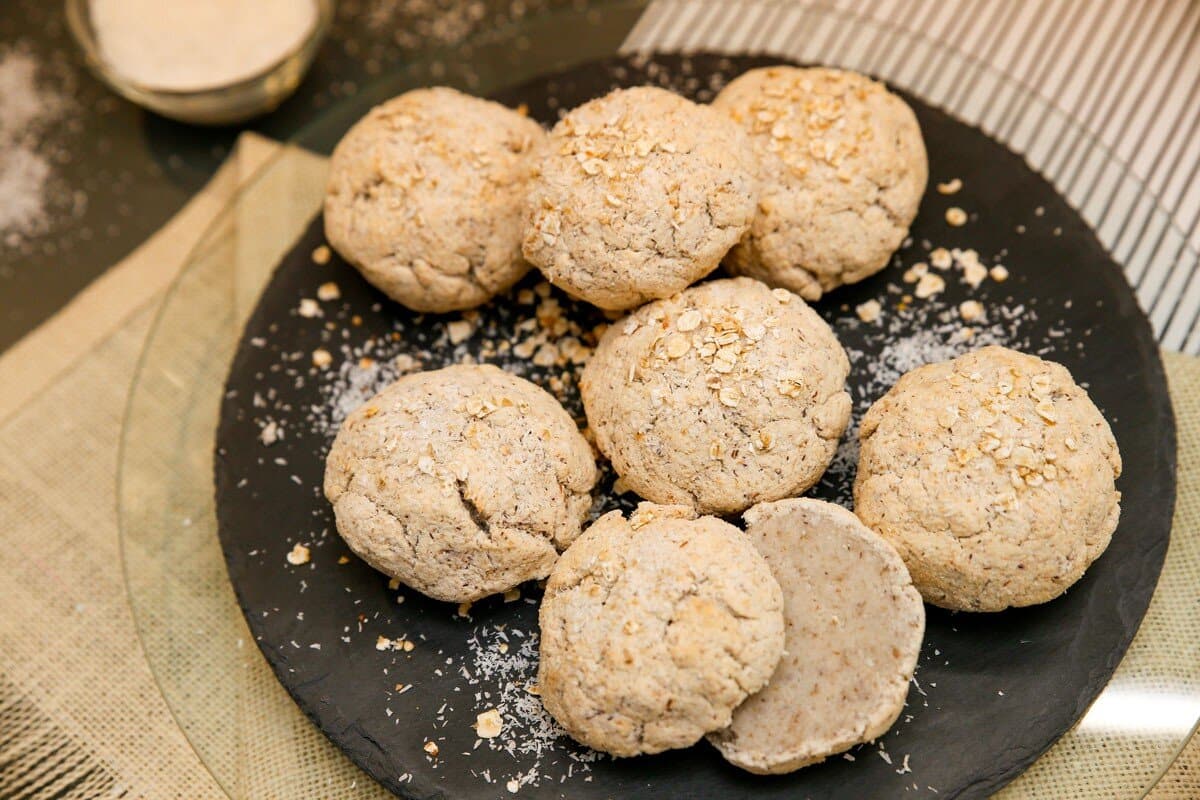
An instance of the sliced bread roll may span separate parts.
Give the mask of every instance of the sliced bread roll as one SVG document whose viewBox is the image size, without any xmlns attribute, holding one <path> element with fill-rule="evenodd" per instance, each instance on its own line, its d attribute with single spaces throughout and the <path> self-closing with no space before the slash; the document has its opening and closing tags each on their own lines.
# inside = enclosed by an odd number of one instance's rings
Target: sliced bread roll
<svg viewBox="0 0 1200 800">
<path fill-rule="evenodd" d="M 731 726 L 707 737 L 729 762 L 756 774 L 777 774 L 793 771 L 878 737 L 890 728 L 903 708 L 921 646 L 925 620 L 924 606 L 897 551 L 842 507 L 813 499 L 789 499 L 757 505 L 746 512 L 747 534 L 767 562 L 784 592 L 785 652 L 768 685 L 736 708 Z"/>
</svg>

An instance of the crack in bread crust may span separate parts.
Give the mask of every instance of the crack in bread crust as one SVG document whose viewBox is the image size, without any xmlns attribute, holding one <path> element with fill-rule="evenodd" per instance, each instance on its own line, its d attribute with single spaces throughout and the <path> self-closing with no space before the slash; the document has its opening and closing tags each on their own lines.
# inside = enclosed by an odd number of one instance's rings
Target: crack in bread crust
<svg viewBox="0 0 1200 800">
<path fill-rule="evenodd" d="M 560 404 L 539 387 L 492 366 L 457 366 L 403 377 L 347 417 L 326 459 L 325 494 L 334 505 L 338 531 L 354 551 L 375 567 L 435 599 L 459 602 L 474 600 L 548 574 L 560 551 L 578 537 L 598 474 L 590 446 Z"/>
</svg>

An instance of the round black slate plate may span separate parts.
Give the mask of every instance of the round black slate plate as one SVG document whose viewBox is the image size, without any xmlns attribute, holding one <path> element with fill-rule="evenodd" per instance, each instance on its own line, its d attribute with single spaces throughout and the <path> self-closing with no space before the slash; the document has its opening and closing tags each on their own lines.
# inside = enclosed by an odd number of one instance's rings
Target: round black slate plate
<svg viewBox="0 0 1200 800">
<path fill-rule="evenodd" d="M 461 618 L 454 607 L 388 588 L 388 580 L 351 556 L 335 534 L 331 510 L 320 494 L 323 458 L 342 414 L 393 375 L 397 355 L 434 369 L 506 334 L 536 313 L 513 293 L 482 309 L 476 335 L 457 347 L 446 340 L 447 317 L 415 316 L 376 293 L 339 259 L 315 265 L 311 254 L 324 240 L 318 218 L 279 266 L 247 326 L 232 366 L 217 436 L 216 493 L 219 529 L 230 576 L 254 636 L 283 684 L 317 725 L 360 766 L 397 793 L 411 797 L 479 798 L 504 796 L 510 780 L 524 797 L 983 797 L 1013 778 L 1077 720 L 1109 679 L 1146 611 L 1167 547 L 1175 491 L 1173 418 L 1156 344 L 1123 276 L 1076 213 L 1018 157 L 981 133 L 912 98 L 930 152 L 931 184 L 908 244 L 890 269 L 858 285 L 838 291 L 817 305 L 852 355 L 856 419 L 900 371 L 935 353 L 944 356 L 994 340 L 1066 363 L 1110 419 L 1124 459 L 1122 522 L 1107 552 L 1066 596 L 1044 606 L 992 615 L 955 615 L 931 609 L 921 661 L 904 716 L 880 742 L 788 776 L 762 779 L 729 767 L 705 744 L 657 756 L 616 761 L 594 755 L 545 728 L 536 698 L 522 691 L 536 664 L 536 587 L 527 586 L 520 601 L 485 600 Z M 496 96 L 512 106 L 524 102 L 541 121 L 615 86 L 659 82 L 706 100 L 719 83 L 763 60 L 699 55 L 607 60 L 530 82 Z M 927 260 L 930 246 L 974 248 L 988 262 L 1003 260 L 1013 277 L 971 291 L 950 272 L 946 294 L 907 305 L 900 275 L 911 263 Z M 984 302 L 990 318 L 971 343 L 956 341 L 952 308 L 969 296 Z M 854 471 L 852 443 L 814 494 L 846 502 Z M 478 743 L 471 726 L 478 712 L 500 705 L 508 724 L 502 738 Z M 481 356 L 547 385 L 558 373 L 484 348 Z M 341 299 L 321 303 L 321 317 L 300 316 L 297 306 L 327 280 L 339 284 Z M 554 292 L 569 317 L 588 329 L 604 317 Z M 886 306 L 881 325 L 863 325 L 853 306 L 873 297 Z M 952 204 L 969 210 L 972 220 L 962 228 L 947 227 L 943 212 Z M 296 542 L 311 545 L 311 562 L 292 567 L 284 557 Z M 310 354 L 321 347 L 335 356 L 330 370 L 313 369 Z M 964 188 L 951 198 L 936 193 L 933 184 L 960 177 Z M 609 475 L 599 508 L 628 507 L 633 498 L 611 498 Z M 413 650 L 376 648 L 379 636 L 413 641 Z M 270 447 L 261 440 L 265 426 L 284 432 Z M 566 404 L 578 417 L 580 409 L 571 383 Z M 438 743 L 437 759 L 422 750 L 428 740 Z"/>
</svg>

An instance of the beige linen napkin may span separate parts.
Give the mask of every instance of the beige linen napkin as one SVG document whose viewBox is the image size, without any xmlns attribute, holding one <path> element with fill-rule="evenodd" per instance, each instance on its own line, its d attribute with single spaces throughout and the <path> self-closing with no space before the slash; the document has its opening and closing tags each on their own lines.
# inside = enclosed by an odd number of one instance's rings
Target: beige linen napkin
<svg viewBox="0 0 1200 800">
<path fill-rule="evenodd" d="M 129 537 L 121 554 L 116 519 L 118 449 L 130 383 L 156 308 L 193 246 L 240 185 L 272 158 L 294 158 L 296 171 L 314 181 L 322 168 L 314 158 L 247 135 L 231 159 L 202 193 L 154 238 L 95 283 L 66 309 L 0 358 L 0 687 L 0 786 L 21 796 L 188 798 L 220 797 L 217 774 L 230 795 L 240 798 L 383 797 L 387 794 L 350 764 L 292 705 L 252 643 L 229 590 L 215 537 L 197 536 L 174 576 L 195 600 L 193 605 L 138 609 L 149 646 L 160 647 L 164 632 L 184 629 L 179 620 L 162 618 L 187 606 L 196 639 L 154 656 L 173 701 L 205 713 L 180 717 L 198 750 L 193 750 L 168 708 L 144 657 L 126 595 L 121 556 L 138 577 L 160 557 Z M 1117 675 L 1118 685 L 1157 687 L 1178 672 L 1177 658 L 1196 657 L 1196 641 L 1183 642 L 1169 652 L 1162 648 L 1162 632 L 1178 630 L 1175 620 L 1194 613 L 1200 566 L 1200 361 L 1167 353 L 1166 360 L 1180 424 L 1180 497 L 1169 563 L 1146 624 Z M 1137 740 L 1086 726 L 1069 734 L 1008 791 L 1006 797 L 1134 797 L 1155 781 L 1161 760 L 1138 758 Z M 1200 797 L 1200 749 L 1194 744 L 1152 795 L 1158 800 Z M 150 397 L 135 409 L 140 426 L 169 426 L 171 409 Z M 253 205 L 239 221 L 239 247 L 256 247 L 253 235 L 271 222 L 253 218 Z M 255 286 L 237 286 L 238 305 L 252 302 Z M 296 202 L 281 183 L 275 201 Z"/>
<path fill-rule="evenodd" d="M 0 623 L 0 796 L 41 797 L 205 798 L 226 796 L 172 718 L 142 652 L 126 593 L 116 519 L 118 449 L 130 383 L 157 306 L 194 246 L 237 189 L 279 151 L 279 144 L 245 134 L 233 155 L 203 191 L 154 237 L 103 276 L 56 316 L 0 357 Z M 387 796 L 324 740 L 288 700 L 253 647 L 246 648 L 244 662 L 196 679 L 218 684 L 237 680 L 237 670 L 253 669 L 262 700 L 242 721 L 243 740 L 261 741 L 271 756 L 260 773 L 290 779 L 265 786 L 253 762 L 245 764 L 245 781 L 224 788 L 239 797 L 268 798 Z"/>
</svg>

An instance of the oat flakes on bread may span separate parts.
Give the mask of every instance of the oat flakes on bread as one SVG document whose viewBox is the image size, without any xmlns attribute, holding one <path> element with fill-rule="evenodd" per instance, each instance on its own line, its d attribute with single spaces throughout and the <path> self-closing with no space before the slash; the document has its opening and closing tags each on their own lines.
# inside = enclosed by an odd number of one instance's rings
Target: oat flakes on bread
<svg viewBox="0 0 1200 800">
<path fill-rule="evenodd" d="M 946 362 L 924 365 L 906 374 L 865 414 L 860 428 L 861 453 L 854 493 L 856 514 L 897 548 L 925 600 L 943 608 L 970 611 L 994 611 L 1046 602 L 1064 593 L 1105 550 L 1118 523 L 1120 494 L 1114 483 L 1121 473 L 1121 457 L 1106 418 L 1062 365 L 993 345 Z"/>
<path fill-rule="evenodd" d="M 367 280 L 397 302 L 418 312 L 444 312 L 475 307 L 513 286 L 530 268 L 521 253 L 521 211 L 532 170 L 531 151 L 546 135 L 537 122 L 499 104 L 443 87 L 413 90 L 377 106 L 351 128 L 333 151 L 324 208 L 326 236 L 335 250 L 360 271 Z"/>
<path fill-rule="evenodd" d="M 780 659 L 784 641 L 781 589 L 762 558 L 739 529 L 714 517 L 696 517 L 689 508 L 642 503 L 627 520 L 618 510 L 602 516 L 561 556 L 550 577 L 540 611 L 541 640 L 538 683 L 545 708 L 574 738 L 587 746 L 622 757 L 690 746 L 708 732 L 728 726 L 733 710 L 750 694 L 765 685 Z"/>
<path fill-rule="evenodd" d="M 587 417 L 598 446 L 633 491 L 654 502 L 690 505 L 700 513 L 732 514 L 759 502 L 797 495 L 813 485 L 827 468 L 849 419 L 851 402 L 844 386 L 849 369 L 848 358 L 829 326 L 799 297 L 748 278 L 712 280 L 640 308 L 610 326 L 583 372 L 580 387 Z"/>
<path fill-rule="evenodd" d="M 928 176 L 927 157 L 918 121 L 908 105 L 879 82 L 853 72 L 834 69 L 778 66 L 751 70 L 734 80 L 715 97 L 713 106 L 729 114 L 751 134 L 761 166 L 763 182 L 758 211 L 748 233 L 726 258 L 726 266 L 735 273 L 748 275 L 815 300 L 836 287 L 861 280 L 881 270 L 906 237 L 925 190 Z"/>
<path fill-rule="evenodd" d="M 555 126 L 542 150 L 527 200 L 524 254 L 554 285 L 602 309 L 625 310 L 677 292 L 711 272 L 750 225 L 758 195 L 757 163 L 747 135 L 727 116 L 655 86 L 617 90 L 574 109 Z"/>
</svg>

